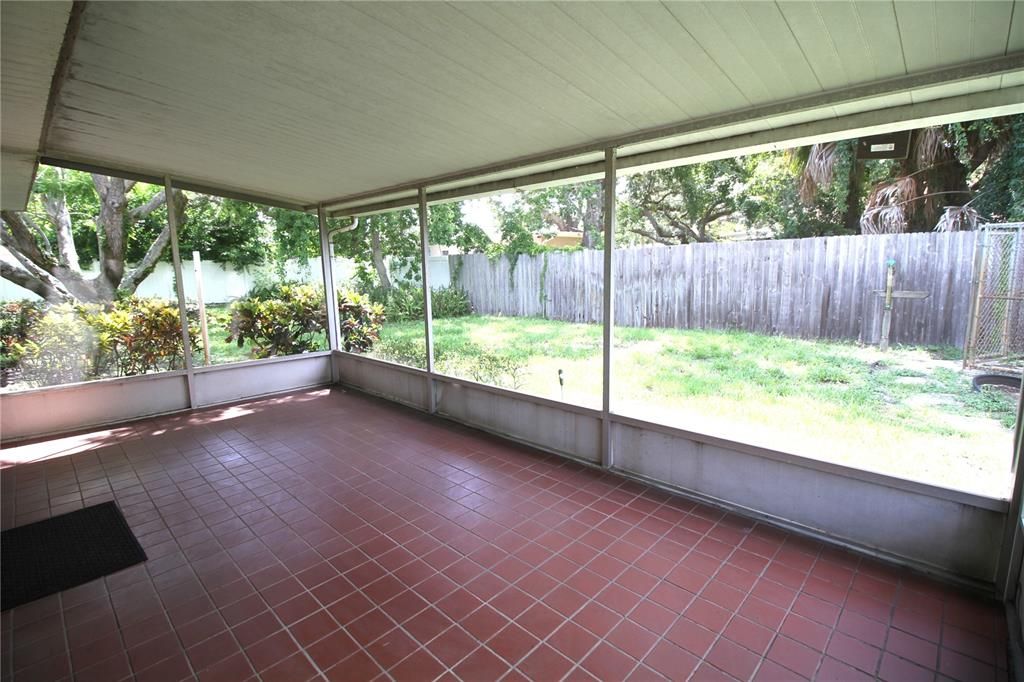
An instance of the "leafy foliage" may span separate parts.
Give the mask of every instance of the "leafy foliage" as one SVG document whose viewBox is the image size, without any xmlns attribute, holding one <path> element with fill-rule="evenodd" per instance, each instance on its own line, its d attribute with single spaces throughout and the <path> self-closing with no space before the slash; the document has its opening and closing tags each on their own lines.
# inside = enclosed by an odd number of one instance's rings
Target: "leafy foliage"
<svg viewBox="0 0 1024 682">
<path fill-rule="evenodd" d="M 122 300 L 106 309 L 95 306 L 83 306 L 84 320 L 95 336 L 94 375 L 112 372 L 117 376 L 128 376 L 153 372 L 180 369 L 184 367 L 179 311 L 176 304 L 162 299 L 133 297 Z M 190 338 L 194 350 L 198 348 L 198 329 L 194 327 L 197 314 L 194 310 L 190 316 Z"/>
<path fill-rule="evenodd" d="M 1010 118 L 1005 136 L 1005 141 L 993 156 L 986 160 L 983 171 L 977 179 L 975 187 L 977 195 L 974 205 L 981 215 L 994 222 L 1005 222 L 1024 221 L 1024 115 L 1018 115 Z"/>
<path fill-rule="evenodd" d="M 386 291 L 378 288 L 369 293 L 370 299 L 383 305 L 386 311 L 387 319 L 394 322 L 424 319 L 425 309 L 422 287 L 406 283 Z M 466 316 L 474 312 L 468 293 L 457 287 L 434 288 L 431 293 L 432 315 L 435 319 Z"/>
<path fill-rule="evenodd" d="M 443 374 L 468 378 L 481 383 L 518 390 L 522 388 L 528 363 L 524 357 L 510 352 L 495 352 L 471 342 L 465 342 L 442 337 L 435 339 L 434 355 L 435 370 Z M 400 337 L 382 340 L 374 349 L 375 355 L 386 360 L 409 366 L 422 368 L 426 367 L 426 348 L 423 338 Z"/>
<path fill-rule="evenodd" d="M 369 351 L 380 338 L 381 329 L 385 320 L 384 308 L 379 304 L 374 304 L 365 295 L 349 290 L 342 290 L 337 293 L 339 316 L 339 329 L 342 349 L 348 352 L 363 353 Z"/>
<path fill-rule="evenodd" d="M 240 348 L 249 343 L 251 357 L 262 358 L 303 353 L 325 348 L 326 309 L 322 289 L 308 285 L 281 284 L 251 292 L 249 296 L 232 304 L 228 342 L 235 342 Z M 368 296 L 346 290 L 337 292 L 340 334 L 343 348 L 350 352 L 366 352 L 378 340 L 384 317 L 383 306 L 371 302 Z"/>
<path fill-rule="evenodd" d="M 4 380 L 19 379 L 31 385 L 54 385 L 106 377 L 128 376 L 184 368 L 183 346 L 177 305 L 163 299 L 130 297 L 108 305 L 90 304 L 68 304 L 48 305 L 42 302 L 19 301 L 6 303 L 0 310 L 0 328 L 2 332 Z M 195 322 L 196 311 L 190 311 L 190 328 L 194 349 L 198 347 L 198 328 Z"/>
<path fill-rule="evenodd" d="M 46 303 L 24 300 L 3 303 L 0 307 L 0 386 L 7 386 L 12 370 L 17 368 L 25 355 L 31 352 L 30 330 L 45 312 Z"/>
<path fill-rule="evenodd" d="M 462 317 L 472 315 L 474 311 L 472 303 L 467 292 L 460 288 L 452 286 L 434 289 L 431 291 L 432 315 L 436 319 Z"/>
<path fill-rule="evenodd" d="M 324 298 L 322 292 L 309 285 L 294 285 L 282 284 L 272 291 L 257 292 L 266 295 L 272 293 L 272 297 L 263 298 L 252 296 L 237 301 L 231 305 L 232 318 L 227 342 L 236 342 L 240 348 L 249 341 L 252 357 L 263 358 L 307 352 L 319 348 L 325 324 Z"/>
<path fill-rule="evenodd" d="M 403 279 L 412 282 L 419 281 L 421 276 L 419 231 L 417 212 L 413 210 L 402 210 L 359 218 L 356 229 L 337 235 L 334 240 L 334 254 L 353 259 L 357 265 L 356 280 L 363 291 L 380 288 L 386 291 L 396 287 L 394 273 L 400 273 Z M 465 220 L 460 203 L 449 203 L 430 207 L 428 214 L 428 234 L 431 245 L 457 247 L 464 252 L 481 252 L 490 244 L 490 240 L 480 227 Z"/>
<path fill-rule="evenodd" d="M 657 170 L 629 176 L 626 182 L 627 202 L 620 208 L 620 222 L 628 230 L 648 241 L 670 245 L 709 241 L 713 238 L 708 228 L 715 222 L 729 216 L 741 209 L 744 193 L 753 173 L 755 157 L 727 159 Z"/>
</svg>

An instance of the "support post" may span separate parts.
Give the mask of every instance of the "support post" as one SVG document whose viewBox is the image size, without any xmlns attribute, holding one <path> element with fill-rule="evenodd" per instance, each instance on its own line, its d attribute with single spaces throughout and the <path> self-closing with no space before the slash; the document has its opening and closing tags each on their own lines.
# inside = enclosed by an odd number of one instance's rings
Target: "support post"
<svg viewBox="0 0 1024 682">
<path fill-rule="evenodd" d="M 418 193 L 418 211 L 420 234 L 421 268 L 424 305 L 424 313 L 427 387 L 428 407 L 431 414 L 435 413 L 437 408 L 436 403 L 434 373 L 434 354 L 432 320 L 431 288 L 429 274 L 429 224 L 426 191 L 426 187 L 420 187 Z"/>
<path fill-rule="evenodd" d="M 613 257 L 614 252 L 616 199 L 617 156 L 615 147 L 605 150 L 603 219 L 604 235 L 603 311 L 602 404 L 602 443 L 601 462 L 603 467 L 610 468 L 614 465 L 614 454 L 611 441 L 611 406 L 614 300 Z"/>
<path fill-rule="evenodd" d="M 1021 513 L 1024 494 L 1024 467 L 1018 466 L 1024 445 L 1024 394 L 1019 394 L 1018 399 L 1011 466 L 1014 483 L 1009 502 L 1009 506 L 1004 526 L 1003 535 L 995 582 L 998 596 L 1004 601 L 1013 600 L 1021 568 L 1021 558 L 1024 554 L 1023 537 L 1020 529 L 1023 523 Z"/>
<path fill-rule="evenodd" d="M 203 344 L 204 366 L 208 366 L 211 364 L 207 316 L 205 308 L 201 254 L 199 251 L 193 251 L 192 254 L 198 309 L 199 307 L 201 339 Z"/>
<path fill-rule="evenodd" d="M 194 383 L 194 371 L 183 279 L 177 230 L 178 220 L 174 203 L 172 182 L 170 176 L 165 176 L 164 181 L 165 200 L 172 255 L 172 262 L 175 275 L 175 284 L 179 310 L 179 316 L 183 346 L 183 357 L 186 373 L 190 407 L 196 407 Z"/>
<path fill-rule="evenodd" d="M 323 278 L 325 290 L 325 301 L 327 325 L 328 348 L 333 351 L 339 350 L 340 346 L 337 301 L 333 272 L 332 247 L 324 204 L 319 204 L 318 209 L 318 218 L 320 238 L 320 250 Z"/>
</svg>

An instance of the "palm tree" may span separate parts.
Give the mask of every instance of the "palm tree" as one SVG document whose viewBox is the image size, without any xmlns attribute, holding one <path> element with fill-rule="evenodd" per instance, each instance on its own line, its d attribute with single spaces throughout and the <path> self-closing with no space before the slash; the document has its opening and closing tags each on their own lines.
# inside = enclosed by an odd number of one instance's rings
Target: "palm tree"
<svg viewBox="0 0 1024 682">
<path fill-rule="evenodd" d="M 928 127 L 912 131 L 907 158 L 894 162 L 885 178 L 870 187 L 865 198 L 863 185 L 866 175 L 866 162 L 854 159 L 848 167 L 845 227 L 866 234 L 897 233 L 933 230 L 946 231 L 973 229 L 980 218 L 979 212 L 972 206 L 980 177 L 975 177 L 977 170 L 994 162 L 1011 145 L 1013 125 L 1008 117 L 970 123 Z M 796 150 L 793 155 L 797 167 L 800 198 L 805 204 L 813 203 L 818 191 L 832 183 L 841 145 L 856 144 L 856 140 L 816 144 Z"/>
</svg>

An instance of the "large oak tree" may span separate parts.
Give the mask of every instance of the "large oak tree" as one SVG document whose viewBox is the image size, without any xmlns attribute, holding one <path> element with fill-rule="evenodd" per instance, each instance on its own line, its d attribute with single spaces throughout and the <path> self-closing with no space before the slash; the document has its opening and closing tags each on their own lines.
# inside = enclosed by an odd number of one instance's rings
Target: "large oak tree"
<svg viewBox="0 0 1024 682">
<path fill-rule="evenodd" d="M 34 216 L 32 212 L 0 211 L 3 251 L 0 255 L 0 273 L 4 278 L 21 286 L 52 302 L 68 301 L 107 302 L 132 293 L 153 270 L 164 255 L 170 243 L 169 225 L 164 219 L 162 227 L 148 243 L 145 251 L 133 266 L 127 260 L 132 226 L 144 222 L 166 203 L 164 190 L 133 196 L 136 181 L 93 174 L 90 178 L 94 201 L 75 201 L 72 192 L 87 193 L 90 189 L 74 183 L 68 171 L 47 168 L 40 176 L 33 202 L 43 217 Z M 99 268 L 94 276 L 84 270 L 76 241 L 89 232 L 94 236 Z M 183 192 L 174 191 L 173 199 L 178 215 L 184 215 L 188 200 Z M 85 174 L 77 174 L 79 182 Z"/>
</svg>

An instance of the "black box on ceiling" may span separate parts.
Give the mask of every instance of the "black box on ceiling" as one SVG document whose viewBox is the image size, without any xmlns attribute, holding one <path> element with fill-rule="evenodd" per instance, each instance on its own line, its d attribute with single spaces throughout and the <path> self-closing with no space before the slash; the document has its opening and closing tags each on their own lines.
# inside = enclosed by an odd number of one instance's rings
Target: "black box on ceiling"
<svg viewBox="0 0 1024 682">
<path fill-rule="evenodd" d="M 908 154 L 911 131 L 904 131 L 859 138 L 857 145 L 856 159 L 860 160 L 883 159 L 906 159 Z"/>
</svg>

